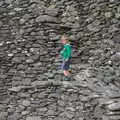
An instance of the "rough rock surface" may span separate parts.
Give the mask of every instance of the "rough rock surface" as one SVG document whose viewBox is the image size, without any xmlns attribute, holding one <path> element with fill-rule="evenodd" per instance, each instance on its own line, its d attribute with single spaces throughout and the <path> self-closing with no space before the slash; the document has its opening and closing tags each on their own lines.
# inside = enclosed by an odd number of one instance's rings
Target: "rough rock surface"
<svg viewBox="0 0 120 120">
<path fill-rule="evenodd" d="M 118 0 L 1 0 L 0 3 L 0 120 L 120 120 L 120 1 Z M 59 68 L 61 60 L 58 56 L 56 52 L 60 46 L 59 40 L 62 34 L 69 34 L 69 38 L 73 47 L 73 58 L 71 68 L 73 79 L 73 81 L 68 82 L 62 80 L 63 75 Z"/>
</svg>

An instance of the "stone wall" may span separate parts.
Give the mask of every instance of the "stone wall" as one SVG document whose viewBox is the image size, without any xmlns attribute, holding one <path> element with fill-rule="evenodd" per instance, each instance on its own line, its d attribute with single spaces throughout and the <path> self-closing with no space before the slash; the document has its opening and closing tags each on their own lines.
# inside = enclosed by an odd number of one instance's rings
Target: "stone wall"
<svg viewBox="0 0 120 120">
<path fill-rule="evenodd" d="M 63 120 L 120 120 L 120 95 L 119 97 L 120 89 L 120 39 L 120 4 L 119 0 L 1 0 L 0 3 L 0 113 L 0 120 Z M 68 83 L 61 81 L 62 77 L 62 73 L 59 69 L 61 59 L 57 56 L 57 52 L 60 47 L 60 37 L 64 34 L 69 35 L 69 39 L 73 47 L 73 64 L 71 65 L 73 77 L 75 81 Z"/>
</svg>

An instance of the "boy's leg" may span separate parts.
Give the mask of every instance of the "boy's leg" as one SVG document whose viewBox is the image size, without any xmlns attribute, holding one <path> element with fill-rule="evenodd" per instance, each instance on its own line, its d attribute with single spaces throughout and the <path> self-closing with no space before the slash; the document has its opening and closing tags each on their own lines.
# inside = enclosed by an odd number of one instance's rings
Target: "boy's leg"
<svg viewBox="0 0 120 120">
<path fill-rule="evenodd" d="M 71 77 L 69 70 L 68 72 L 69 69 L 70 63 L 70 61 L 64 61 L 62 65 L 63 72 L 65 77 L 64 79 L 66 80 L 70 80 L 70 76 Z"/>
</svg>

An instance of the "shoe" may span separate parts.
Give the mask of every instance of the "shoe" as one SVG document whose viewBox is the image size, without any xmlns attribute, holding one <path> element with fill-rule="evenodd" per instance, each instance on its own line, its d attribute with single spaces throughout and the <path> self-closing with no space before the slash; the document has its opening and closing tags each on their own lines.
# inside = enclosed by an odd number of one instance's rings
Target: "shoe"
<svg viewBox="0 0 120 120">
<path fill-rule="evenodd" d="M 66 77 L 66 75 L 63 80 L 66 81 L 70 81 L 70 77 Z"/>
</svg>

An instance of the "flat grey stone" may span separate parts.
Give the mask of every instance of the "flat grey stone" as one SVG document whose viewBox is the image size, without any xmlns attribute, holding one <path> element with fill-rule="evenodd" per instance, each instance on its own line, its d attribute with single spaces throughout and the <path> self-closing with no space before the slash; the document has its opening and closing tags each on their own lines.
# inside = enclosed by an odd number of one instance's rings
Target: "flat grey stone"
<svg viewBox="0 0 120 120">
<path fill-rule="evenodd" d="M 19 33 L 21 34 L 19 35 L 23 35 L 25 33 L 24 29 L 20 29 Z"/>
<path fill-rule="evenodd" d="M 109 117 L 110 119 L 111 120 L 120 120 L 120 115 L 114 115 Z"/>
<path fill-rule="evenodd" d="M 3 24 L 0 20 L 0 26 L 1 28 Z"/>
<path fill-rule="evenodd" d="M 21 63 L 21 61 L 20 57 L 14 57 L 13 60 L 15 63 Z"/>
<path fill-rule="evenodd" d="M 30 116 L 32 117 L 27 117 L 26 120 L 42 120 L 41 117 L 37 116 Z"/>
<path fill-rule="evenodd" d="M 116 43 L 120 44 L 120 39 L 119 41 L 120 35 L 118 34 L 117 34 L 113 36 L 113 41 Z"/>
<path fill-rule="evenodd" d="M 48 117 L 50 115 L 54 115 L 55 113 L 55 111 L 53 110 L 48 110 L 47 113 Z"/>
<path fill-rule="evenodd" d="M 0 1 L 0 6 L 4 5 L 3 4 L 3 1 Z"/>
<path fill-rule="evenodd" d="M 79 117 L 79 119 L 77 120 L 84 120 L 84 117 Z"/>
<path fill-rule="evenodd" d="M 22 103 L 22 105 L 27 107 L 30 106 L 30 101 L 26 100 L 25 99 Z"/>
<path fill-rule="evenodd" d="M 14 87 L 7 89 L 10 91 L 15 92 L 19 92 L 22 88 L 22 86 L 17 86 L 19 87 Z"/>
<path fill-rule="evenodd" d="M 35 61 L 32 59 L 28 59 L 27 58 L 26 63 L 33 63 Z"/>
<path fill-rule="evenodd" d="M 6 112 L 1 112 L 0 115 L 0 120 L 6 120 L 7 114 Z"/>
<path fill-rule="evenodd" d="M 22 111 L 22 113 L 21 113 L 23 116 L 29 114 L 29 111 Z"/>
<path fill-rule="evenodd" d="M 70 113 L 72 112 L 65 112 L 66 117 L 70 119 L 71 119 L 75 116 L 74 115 Z"/>
<path fill-rule="evenodd" d="M 100 23 L 99 21 L 94 21 L 94 22 L 88 25 L 87 27 L 89 31 L 98 32 L 100 29 L 100 25 L 99 27 Z"/>
<path fill-rule="evenodd" d="M 27 21 L 26 20 L 22 18 L 23 19 L 20 19 L 19 23 L 22 25 L 23 24 Z"/>
<path fill-rule="evenodd" d="M 45 113 L 48 109 L 45 107 L 43 108 L 39 108 L 38 107 L 37 112 L 41 113 Z"/>
<path fill-rule="evenodd" d="M 4 42 L 0 42 L 0 46 L 3 46 Z"/>
<path fill-rule="evenodd" d="M 44 75 L 48 76 L 47 77 L 51 79 L 52 78 L 54 78 L 54 74 L 52 73 L 45 73 Z"/>
<path fill-rule="evenodd" d="M 9 53 L 8 56 L 11 57 L 15 55 L 13 53 Z"/>
<path fill-rule="evenodd" d="M 34 81 L 34 83 L 33 81 L 31 85 L 35 87 L 36 86 L 46 86 L 50 84 L 51 84 L 51 82 L 45 81 Z"/>
<path fill-rule="evenodd" d="M 105 114 L 109 116 L 120 115 L 120 111 L 110 111 Z"/>
<path fill-rule="evenodd" d="M 14 92 L 18 92 L 22 90 L 23 89 L 29 89 L 33 87 L 31 86 L 16 86 L 18 87 L 13 87 L 8 89 L 8 91 Z"/>
<path fill-rule="evenodd" d="M 110 18 L 112 15 L 112 13 L 110 12 L 106 12 L 105 15 L 105 17 Z"/>
<path fill-rule="evenodd" d="M 65 109 L 75 112 L 75 109 L 72 107 L 68 107 Z"/>
<path fill-rule="evenodd" d="M 7 120 L 20 120 L 21 116 L 21 114 L 16 112 L 12 115 L 9 115 Z"/>
<path fill-rule="evenodd" d="M 49 8 L 47 9 L 46 9 L 45 13 L 51 16 L 55 16 L 54 17 L 58 15 L 58 9 L 53 8 Z"/>
<path fill-rule="evenodd" d="M 61 75 L 55 75 L 55 81 L 59 81 L 63 80 L 63 76 Z"/>
<path fill-rule="evenodd" d="M 24 8 L 14 8 L 15 11 L 20 11 Z"/>
<path fill-rule="evenodd" d="M 27 79 L 23 79 L 22 82 L 23 85 L 31 85 L 31 79 L 29 78 L 25 78 Z"/>
<path fill-rule="evenodd" d="M 117 19 L 120 18 L 120 13 L 116 13 L 115 16 Z"/>
<path fill-rule="evenodd" d="M 108 109 L 113 111 L 118 110 L 120 110 L 120 102 L 115 102 L 117 103 L 113 103 L 109 105 L 108 104 Z"/>
<path fill-rule="evenodd" d="M 88 30 L 95 32 L 99 31 L 99 28 L 96 27 L 90 24 L 90 25 L 87 26 Z"/>
<path fill-rule="evenodd" d="M 59 23 L 59 20 L 55 17 L 50 16 L 46 15 L 42 15 L 36 18 L 36 22 L 46 22 L 55 23 Z"/>
<path fill-rule="evenodd" d="M 5 0 L 5 3 L 10 4 L 11 4 L 13 0 Z"/>
</svg>

